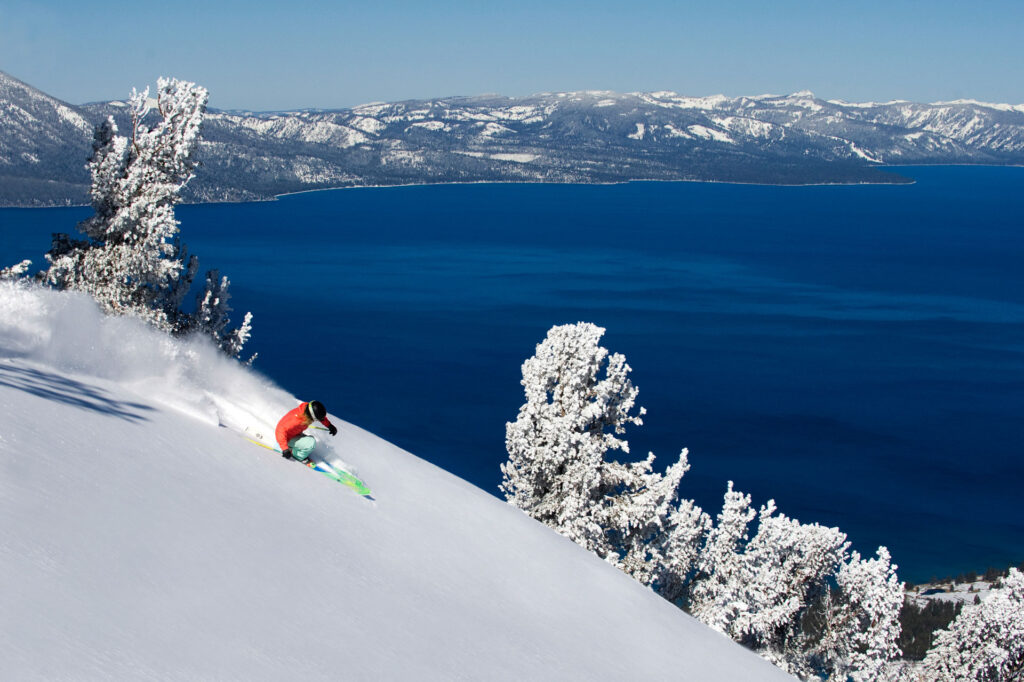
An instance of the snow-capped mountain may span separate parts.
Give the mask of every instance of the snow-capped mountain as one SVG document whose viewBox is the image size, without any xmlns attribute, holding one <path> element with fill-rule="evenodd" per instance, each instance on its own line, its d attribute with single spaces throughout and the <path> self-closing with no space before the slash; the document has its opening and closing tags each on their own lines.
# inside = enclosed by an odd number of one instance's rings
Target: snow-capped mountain
<svg viewBox="0 0 1024 682">
<path fill-rule="evenodd" d="M 342 110 L 256 113 L 212 111 L 207 115 L 201 152 L 203 167 L 188 190 L 190 201 L 265 199 L 281 193 L 330 187 L 453 182 L 612 182 L 642 179 L 727 181 L 765 183 L 904 182 L 904 178 L 878 168 L 888 164 L 1024 164 L 1024 105 L 988 104 L 966 100 L 944 103 L 852 103 L 820 100 L 808 91 L 785 96 L 727 97 L 686 97 L 670 92 L 640 93 L 583 92 L 543 94 L 519 98 L 492 96 L 448 98 L 367 105 Z M 116 102 L 69 107 L 0 73 L 0 144 L 3 173 L 12 179 L 39 178 L 47 166 L 31 144 L 62 150 L 64 163 L 50 172 L 53 180 L 75 185 L 79 201 L 83 200 L 86 177 L 80 167 L 90 153 L 89 138 L 78 120 L 99 121 L 108 115 L 123 118 L 124 105 Z M 53 200 L 17 184 L 0 188 L 0 204 L 44 203 Z"/>
<path fill-rule="evenodd" d="M 372 501 L 245 440 L 243 427 L 265 428 L 298 402 L 290 394 L 203 343 L 170 339 L 130 318 L 106 318 L 87 296 L 0 283 L 0 671 L 2 680 L 340 680 L 792 680 L 779 669 L 695 620 L 616 569 L 508 504 L 332 415 L 341 432 L 318 445 L 318 456 L 356 471 L 373 489 Z"/>
<path fill-rule="evenodd" d="M 88 188 L 88 177 L 82 160 L 91 152 L 90 143 L 94 124 L 87 114 L 76 107 L 68 105 L 0 72 L 0 205 L 51 205 L 71 202 L 82 203 Z"/>
</svg>

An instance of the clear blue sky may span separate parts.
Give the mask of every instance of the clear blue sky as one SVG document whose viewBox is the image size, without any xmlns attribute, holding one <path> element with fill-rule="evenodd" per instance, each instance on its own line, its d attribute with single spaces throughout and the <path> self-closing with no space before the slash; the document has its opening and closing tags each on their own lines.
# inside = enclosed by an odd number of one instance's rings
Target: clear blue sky
<svg viewBox="0 0 1024 682">
<path fill-rule="evenodd" d="M 635 7 L 625 0 L 522 0 L 497 3 L 484 0 L 395 0 L 262 2 L 258 0 L 177 0 L 167 3 L 73 0 L 0 0 L 0 69 L 69 103 L 125 98 L 133 86 L 142 88 L 163 74 L 195 81 L 211 90 L 211 107 L 260 110 L 344 107 L 374 101 L 490 93 L 525 95 L 537 92 L 594 89 L 629 91 L 673 90 L 686 95 L 787 93 L 809 88 L 822 97 L 856 101 L 973 99 L 1024 104 L 1024 0 L 852 2 L 767 0 L 680 2 L 643 0 Z"/>
</svg>

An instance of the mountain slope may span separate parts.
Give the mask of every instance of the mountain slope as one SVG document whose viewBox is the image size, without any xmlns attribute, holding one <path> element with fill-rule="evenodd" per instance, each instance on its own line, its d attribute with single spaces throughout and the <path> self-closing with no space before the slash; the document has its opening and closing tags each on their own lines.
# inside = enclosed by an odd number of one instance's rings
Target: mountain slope
<svg viewBox="0 0 1024 682">
<path fill-rule="evenodd" d="M 988 104 L 970 101 L 929 104 L 894 102 L 879 104 L 820 100 L 807 91 L 785 96 L 687 98 L 671 92 L 639 93 L 581 92 L 540 94 L 528 97 L 460 97 L 364 105 L 350 109 L 260 113 L 209 111 L 200 148 L 201 169 L 185 191 L 190 201 L 232 201 L 266 199 L 288 192 L 335 187 L 464 182 L 619 182 L 633 180 L 693 180 L 786 184 L 908 181 L 878 167 L 884 164 L 1024 164 L 1024 105 Z M 0 205 L 44 203 L 53 197 L 34 193 L 42 177 L 80 187 L 84 180 L 83 165 L 90 152 L 89 137 L 72 119 L 96 123 L 111 115 L 126 129 L 126 108 L 120 101 L 68 107 L 0 73 L 0 173 L 8 174 L 7 186 L 0 186 Z M 63 150 L 61 161 L 39 165 L 57 148 Z"/>
<path fill-rule="evenodd" d="M 70 203 L 80 204 L 86 202 L 89 177 L 85 167 L 85 159 L 89 154 L 94 122 L 76 107 L 69 106 L 0 71 L 0 205 L 56 205 Z"/>
<path fill-rule="evenodd" d="M 320 454 L 357 471 L 375 491 L 373 502 L 244 440 L 236 430 L 249 423 L 269 424 L 295 400 L 260 376 L 224 359 L 202 342 L 172 342 L 130 320 L 103 318 L 85 297 L 0 285 L 0 541 L 0 679 L 622 679 L 757 680 L 790 679 L 776 668 L 698 623 L 616 570 L 486 493 L 344 421 L 338 438 L 324 441 Z"/>
</svg>

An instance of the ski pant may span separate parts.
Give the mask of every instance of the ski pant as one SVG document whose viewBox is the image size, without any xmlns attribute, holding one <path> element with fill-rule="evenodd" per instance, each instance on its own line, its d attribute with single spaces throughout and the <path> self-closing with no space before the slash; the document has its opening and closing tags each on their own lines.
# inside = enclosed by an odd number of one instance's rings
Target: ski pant
<svg viewBox="0 0 1024 682">
<path fill-rule="evenodd" d="M 288 441 L 288 445 L 292 452 L 292 456 L 296 459 L 302 460 L 306 460 L 313 451 L 316 445 L 316 441 L 312 436 L 302 435 L 294 437 Z"/>
</svg>

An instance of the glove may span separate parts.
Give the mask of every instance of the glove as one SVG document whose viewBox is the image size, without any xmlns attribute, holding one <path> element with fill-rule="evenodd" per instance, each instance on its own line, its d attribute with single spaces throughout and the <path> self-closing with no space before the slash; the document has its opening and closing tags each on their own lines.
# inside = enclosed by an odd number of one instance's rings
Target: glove
<svg viewBox="0 0 1024 682">
<path fill-rule="evenodd" d="M 332 424 L 328 425 L 328 429 L 331 436 L 336 436 L 338 431 L 338 429 Z"/>
<path fill-rule="evenodd" d="M 289 448 L 282 451 L 282 457 L 283 457 L 287 459 L 293 459 L 293 456 L 290 448 Z"/>
</svg>

